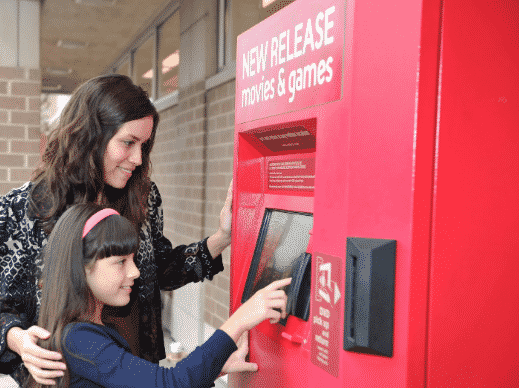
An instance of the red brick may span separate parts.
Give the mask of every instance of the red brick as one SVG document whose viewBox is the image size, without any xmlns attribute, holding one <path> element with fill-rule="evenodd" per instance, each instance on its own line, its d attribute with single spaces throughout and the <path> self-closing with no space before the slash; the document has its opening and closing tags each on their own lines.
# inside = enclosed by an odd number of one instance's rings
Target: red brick
<svg viewBox="0 0 519 388">
<path fill-rule="evenodd" d="M 29 127 L 28 128 L 28 139 L 31 140 L 40 140 L 42 135 L 41 131 L 40 130 L 40 126 L 31 126 Z"/>
<path fill-rule="evenodd" d="M 7 112 L 3 111 L 0 111 L 0 123 L 6 123 L 8 119 L 8 117 Z"/>
<path fill-rule="evenodd" d="M 11 122 L 14 124 L 18 124 L 39 125 L 40 123 L 40 112 L 11 112 Z"/>
<path fill-rule="evenodd" d="M 41 84 L 37 83 L 17 82 L 13 82 L 11 85 L 11 94 L 13 95 L 30 96 L 39 96 L 41 93 Z"/>
<path fill-rule="evenodd" d="M 39 155 L 28 155 L 28 167 L 33 169 L 37 167 L 41 162 L 41 156 Z"/>
<path fill-rule="evenodd" d="M 6 153 L 7 151 L 8 146 L 8 142 L 5 140 L 0 140 L 0 153 Z"/>
<path fill-rule="evenodd" d="M 19 187 L 23 184 L 19 182 L 12 182 L 10 183 L 0 183 L 0 196 L 2 196 L 6 194 L 13 189 Z"/>
<path fill-rule="evenodd" d="M 13 169 L 15 168 L 11 169 L 11 181 L 17 181 L 24 182 L 29 181 L 33 170 L 31 169 Z"/>
<path fill-rule="evenodd" d="M 33 98 L 29 98 L 28 101 L 28 110 L 31 111 L 38 111 L 39 113 L 41 106 L 41 101 L 39 97 L 35 97 Z"/>
<path fill-rule="evenodd" d="M 0 125 L 0 138 L 9 139 L 16 138 L 20 139 L 24 139 L 25 137 L 25 128 L 21 126 L 4 125 Z"/>
<path fill-rule="evenodd" d="M 30 69 L 29 72 L 29 78 L 30 80 L 39 81 L 41 80 L 41 74 L 39 69 Z"/>
<path fill-rule="evenodd" d="M 13 140 L 11 143 L 11 152 L 14 153 L 38 154 L 39 154 L 40 150 L 40 142 L 38 141 L 30 141 L 24 140 L 22 141 L 18 140 Z"/>
<path fill-rule="evenodd" d="M 0 169 L 0 181 L 7 181 L 8 171 L 7 169 Z"/>
<path fill-rule="evenodd" d="M 25 77 L 25 70 L 24 68 L 14 67 L 0 67 L 0 79 L 24 79 Z"/>
<path fill-rule="evenodd" d="M 9 167 L 24 167 L 24 159 L 25 159 L 23 155 L 16 155 L 0 154 L 0 166 Z"/>
<path fill-rule="evenodd" d="M 0 94 L 7 94 L 7 82 L 0 82 Z"/>
<path fill-rule="evenodd" d="M 216 306 L 216 312 L 217 316 L 223 320 L 227 320 L 229 317 L 229 311 L 228 307 L 223 307 L 222 305 L 218 304 Z"/>
<path fill-rule="evenodd" d="M 0 108 L 6 109 L 9 110 L 25 110 L 25 98 L 21 97 L 0 97 Z"/>
<path fill-rule="evenodd" d="M 214 316 L 213 317 L 213 322 L 212 326 L 216 328 L 218 328 L 222 326 L 224 322 L 225 321 Z"/>
</svg>

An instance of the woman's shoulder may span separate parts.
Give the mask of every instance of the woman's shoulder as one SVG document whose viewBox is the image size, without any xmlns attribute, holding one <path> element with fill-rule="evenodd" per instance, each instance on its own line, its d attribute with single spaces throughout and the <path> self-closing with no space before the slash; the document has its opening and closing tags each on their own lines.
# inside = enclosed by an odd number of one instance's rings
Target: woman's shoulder
<svg viewBox="0 0 519 388">
<path fill-rule="evenodd" d="M 151 185 L 149 194 L 148 199 L 149 204 L 152 208 L 155 207 L 160 207 L 162 202 L 161 196 L 158 188 L 155 182 L 151 181 Z"/>
<path fill-rule="evenodd" d="M 32 186 L 33 186 L 32 182 L 28 182 L 20 187 L 14 188 L 6 194 L 0 197 L 0 211 L 3 212 L 10 211 L 16 216 L 17 214 L 22 212 L 25 213 L 26 206 Z"/>
</svg>

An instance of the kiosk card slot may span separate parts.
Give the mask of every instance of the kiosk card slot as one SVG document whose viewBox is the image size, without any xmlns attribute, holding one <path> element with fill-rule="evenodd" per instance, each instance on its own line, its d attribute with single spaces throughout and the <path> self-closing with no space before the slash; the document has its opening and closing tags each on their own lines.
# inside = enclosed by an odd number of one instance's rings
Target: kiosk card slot
<svg viewBox="0 0 519 388">
<path fill-rule="evenodd" d="M 396 240 L 360 238 L 349 238 L 347 240 L 346 269 L 346 299 L 345 303 L 344 350 L 392 357 L 393 351 L 394 283 Z"/>
</svg>

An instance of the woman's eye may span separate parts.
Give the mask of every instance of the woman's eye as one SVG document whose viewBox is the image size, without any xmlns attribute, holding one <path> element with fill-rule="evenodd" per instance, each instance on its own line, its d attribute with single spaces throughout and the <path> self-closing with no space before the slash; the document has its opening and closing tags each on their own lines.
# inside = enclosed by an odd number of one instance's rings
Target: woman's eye
<svg viewBox="0 0 519 388">
<path fill-rule="evenodd" d="M 117 264 L 122 265 L 125 263 L 125 260 L 122 260 L 117 263 Z"/>
<path fill-rule="evenodd" d="M 122 142 L 128 147 L 132 146 L 134 143 L 134 141 L 131 141 L 127 140 Z"/>
</svg>

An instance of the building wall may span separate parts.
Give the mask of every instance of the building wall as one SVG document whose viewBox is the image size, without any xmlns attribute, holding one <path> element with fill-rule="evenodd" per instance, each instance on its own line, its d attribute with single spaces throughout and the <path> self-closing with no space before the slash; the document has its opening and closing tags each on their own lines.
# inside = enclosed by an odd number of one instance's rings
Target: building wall
<svg viewBox="0 0 519 388">
<path fill-rule="evenodd" d="M 235 81 L 230 81 L 207 91 L 207 124 L 208 128 L 207 155 L 207 178 L 209 190 L 207 196 L 205 212 L 206 224 L 206 234 L 218 228 L 220 210 L 227 194 L 227 189 L 232 177 L 233 155 L 234 119 L 234 107 Z M 219 328 L 229 316 L 230 259 L 230 247 L 223 252 L 223 259 L 225 270 L 205 285 L 205 298 L 204 319 L 205 323 L 215 328 Z"/>
<path fill-rule="evenodd" d="M 15 0 L 0 0 L 0 195 L 4 195 L 11 189 L 19 186 L 29 179 L 32 171 L 38 164 L 40 160 L 39 156 L 41 135 L 40 128 L 40 108 L 41 78 L 39 68 L 39 21 L 40 5 L 39 1 Z"/>
<path fill-rule="evenodd" d="M 40 161 L 40 92 L 41 84 L 39 70 L 20 67 L 0 67 L 0 195 L 7 193 L 10 189 L 17 187 L 29 180 L 31 173 Z"/>
</svg>

